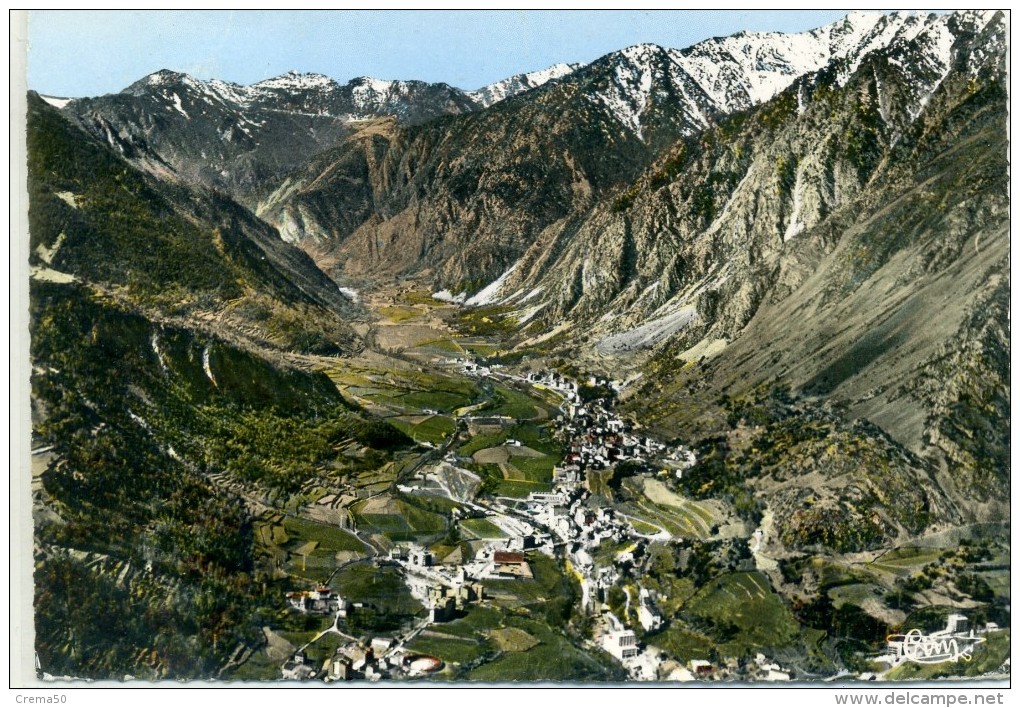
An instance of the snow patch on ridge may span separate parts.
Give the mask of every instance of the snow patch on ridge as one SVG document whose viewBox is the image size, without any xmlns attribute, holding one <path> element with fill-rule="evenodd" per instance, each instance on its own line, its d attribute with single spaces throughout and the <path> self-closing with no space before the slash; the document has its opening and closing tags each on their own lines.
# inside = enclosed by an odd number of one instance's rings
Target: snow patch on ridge
<svg viewBox="0 0 1020 708">
<path fill-rule="evenodd" d="M 480 103 L 484 107 L 488 107 L 507 98 L 544 85 L 550 81 L 561 78 L 578 69 L 582 65 L 559 63 L 545 69 L 516 75 L 467 93 L 469 97 Z"/>
<path fill-rule="evenodd" d="M 449 290 L 445 289 L 431 294 L 432 298 L 441 301 L 459 304 L 463 304 L 467 298 L 467 294 L 464 292 L 454 295 Z"/>
<path fill-rule="evenodd" d="M 63 98 L 41 95 L 40 98 L 50 105 L 51 105 L 59 109 L 63 108 L 74 100 L 73 98 Z"/>
<path fill-rule="evenodd" d="M 798 170 L 796 176 L 793 198 L 793 207 L 789 222 L 783 238 L 784 243 L 795 236 L 804 231 L 807 226 L 799 221 L 802 204 L 803 189 L 802 170 Z"/>
<path fill-rule="evenodd" d="M 653 62 L 656 54 L 665 52 L 662 48 L 649 44 L 642 44 L 626 48 L 619 53 L 621 60 L 616 65 L 611 86 L 604 92 L 596 95 L 598 100 L 614 118 L 642 140 L 642 128 L 640 119 L 649 99 L 653 82 Z"/>
<path fill-rule="evenodd" d="M 177 93 L 172 93 L 172 99 L 174 108 L 188 119 L 190 120 L 190 116 L 188 114 L 184 109 L 182 105 L 182 101 L 180 97 Z"/>
<path fill-rule="evenodd" d="M 641 117 L 655 81 L 670 86 L 687 105 L 689 118 L 704 119 L 704 108 L 727 114 L 767 102 L 788 88 L 798 78 L 821 70 L 835 60 L 842 59 L 837 80 L 841 86 L 857 69 L 866 55 L 895 43 L 906 43 L 923 33 L 931 32 L 939 36 L 936 52 L 947 60 L 954 37 L 948 28 L 948 15 L 932 18 L 904 13 L 889 14 L 852 12 L 844 19 L 812 31 L 795 34 L 743 32 L 727 37 L 710 39 L 683 50 L 664 49 L 650 44 L 637 45 L 618 52 L 610 86 L 592 97 L 626 128 L 641 138 Z M 803 112 L 803 97 L 798 94 L 798 110 Z"/>
<path fill-rule="evenodd" d="M 607 354 L 626 352 L 649 347 L 654 345 L 688 326 L 699 317 L 696 307 L 692 305 L 685 305 L 672 312 L 628 330 L 608 336 L 599 341 L 596 346 L 599 352 Z"/>
<path fill-rule="evenodd" d="M 255 84 L 250 87 L 256 89 L 297 90 L 320 89 L 336 85 L 335 81 L 327 76 L 315 73 L 299 73 L 295 71 L 291 71 L 279 76 L 264 80 Z"/>
<path fill-rule="evenodd" d="M 466 304 L 472 306 L 487 305 L 496 301 L 499 292 L 505 282 L 516 269 L 519 266 L 517 262 L 498 278 L 466 301 Z"/>
</svg>

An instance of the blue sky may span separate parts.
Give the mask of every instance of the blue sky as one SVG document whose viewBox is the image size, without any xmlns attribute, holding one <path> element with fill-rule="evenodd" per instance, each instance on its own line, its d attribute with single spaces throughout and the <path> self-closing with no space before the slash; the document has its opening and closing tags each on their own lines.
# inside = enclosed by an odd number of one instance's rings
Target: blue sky
<svg viewBox="0 0 1020 708">
<path fill-rule="evenodd" d="M 558 62 L 589 62 L 607 53 L 643 41 L 681 49 L 708 37 L 728 35 L 741 30 L 798 32 L 823 25 L 842 17 L 846 11 L 499 11 L 420 11 L 32 11 L 29 16 L 28 88 L 56 96 L 85 96 L 116 92 L 149 73 L 164 68 L 185 72 L 202 79 L 216 78 L 248 84 L 291 70 L 323 73 L 343 82 L 362 75 L 385 79 L 416 79 L 473 89 L 520 72 L 540 69 Z"/>
</svg>

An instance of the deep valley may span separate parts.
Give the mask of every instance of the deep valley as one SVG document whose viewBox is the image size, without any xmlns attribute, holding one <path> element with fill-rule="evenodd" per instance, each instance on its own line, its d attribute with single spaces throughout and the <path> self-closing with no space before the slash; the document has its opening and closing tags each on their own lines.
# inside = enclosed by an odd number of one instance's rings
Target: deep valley
<svg viewBox="0 0 1020 708">
<path fill-rule="evenodd" d="M 743 33 L 678 50 L 639 44 L 584 65 L 559 65 L 470 92 L 438 84 L 288 74 L 247 87 L 161 70 L 110 96 L 69 100 L 30 94 L 28 121 L 36 657 L 40 678 L 373 681 L 885 681 L 944 678 L 1008 678 L 1010 647 L 1010 291 L 1006 44 L 1008 18 L 1000 11 L 937 14 L 860 14 L 805 34 Z"/>
</svg>

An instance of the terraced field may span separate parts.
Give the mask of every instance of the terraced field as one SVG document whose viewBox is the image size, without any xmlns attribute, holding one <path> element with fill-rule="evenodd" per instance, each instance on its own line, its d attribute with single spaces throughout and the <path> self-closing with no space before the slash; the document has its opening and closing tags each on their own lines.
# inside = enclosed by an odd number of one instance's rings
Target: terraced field
<svg viewBox="0 0 1020 708">
<path fill-rule="evenodd" d="M 702 517 L 685 508 L 670 507 L 657 505 L 647 500 L 640 500 L 632 502 L 627 502 L 619 505 L 620 511 L 629 517 L 636 519 L 656 528 L 656 530 L 665 530 L 675 538 L 687 538 L 704 539 L 710 537 L 710 528 L 706 526 Z"/>
<path fill-rule="evenodd" d="M 678 510 L 683 516 L 688 527 L 695 530 L 698 535 L 703 538 L 710 535 L 712 526 L 715 522 L 714 514 L 706 508 L 669 490 L 662 482 L 656 479 L 646 478 L 643 485 L 644 492 L 648 499 L 655 504 L 658 509 L 665 507 Z"/>
<path fill-rule="evenodd" d="M 978 574 L 988 585 L 994 594 L 998 597 L 1008 598 L 1011 596 L 1010 577 L 1010 571 L 1006 570 L 999 571 L 989 571 Z"/>
<path fill-rule="evenodd" d="M 650 644 L 663 650 L 683 661 L 689 661 L 693 659 L 708 660 L 715 645 L 709 637 L 682 626 L 678 623 L 674 623 L 659 633 L 649 636 L 646 641 Z"/>
<path fill-rule="evenodd" d="M 440 444 L 450 436 L 456 429 L 456 423 L 451 417 L 440 415 L 430 415 L 428 416 L 408 416 L 389 418 L 388 421 L 417 442 L 427 442 L 433 444 Z"/>
<path fill-rule="evenodd" d="M 738 572 L 719 577 L 701 589 L 686 605 L 685 612 L 714 628 L 715 639 L 721 653 L 732 656 L 738 656 L 756 647 L 786 647 L 798 642 L 800 633 L 799 625 L 786 605 L 772 590 L 766 577 L 756 572 Z"/>
<path fill-rule="evenodd" d="M 536 399 L 508 386 L 496 385 L 495 390 L 496 399 L 493 405 L 488 408 L 486 412 L 492 415 L 504 415 L 521 421 L 526 420 L 543 420 L 548 418 L 551 412 L 546 404 L 537 403 Z"/>
<path fill-rule="evenodd" d="M 412 616 L 422 611 L 422 605 L 412 597 L 398 570 L 390 567 L 376 567 L 368 563 L 346 566 L 338 573 L 332 584 L 337 591 L 353 602 L 362 602 L 370 604 L 380 612 L 395 615 Z"/>
<path fill-rule="evenodd" d="M 926 565 L 936 561 L 941 557 L 942 551 L 936 548 L 918 547 L 901 547 L 887 552 L 868 565 L 871 569 L 903 577 L 908 576 L 916 572 Z"/>
<path fill-rule="evenodd" d="M 394 306 L 379 308 L 378 312 L 394 323 L 401 323 L 418 317 L 425 313 L 422 310 L 416 307 L 396 305 Z"/>
<path fill-rule="evenodd" d="M 366 362 L 351 362 L 345 366 L 329 369 L 327 373 L 340 389 L 354 399 L 378 406 L 396 415 L 421 415 L 427 410 L 441 411 L 446 413 L 471 404 L 479 398 L 480 392 L 471 381 L 417 368 L 408 368 L 408 363 L 395 360 L 404 367 L 381 368 Z"/>
<path fill-rule="evenodd" d="M 351 507 L 359 530 L 371 530 L 382 534 L 393 541 L 404 541 L 433 536 L 444 532 L 448 522 L 439 514 L 419 507 L 400 499 L 394 499 L 385 494 L 374 498 L 358 502 Z"/>
<path fill-rule="evenodd" d="M 484 681 L 567 680 L 620 680 L 622 670 L 608 661 L 600 661 L 596 656 L 585 653 L 574 646 L 562 635 L 538 623 L 515 618 L 512 621 L 516 628 L 528 634 L 536 644 L 524 651 L 505 651 L 494 660 L 472 670 L 466 677 L 470 680 Z"/>
<path fill-rule="evenodd" d="M 329 576 L 337 566 L 339 560 L 348 560 L 366 552 L 365 545 L 354 535 L 336 526 L 288 516 L 274 524 L 260 524 L 256 526 L 256 539 L 272 553 L 286 552 L 287 560 L 283 567 L 286 572 L 312 580 L 319 580 Z"/>
<path fill-rule="evenodd" d="M 421 354 L 446 357 L 453 356 L 465 356 L 469 352 L 454 339 L 444 339 L 446 338 L 425 341 L 415 345 L 413 352 Z"/>
</svg>

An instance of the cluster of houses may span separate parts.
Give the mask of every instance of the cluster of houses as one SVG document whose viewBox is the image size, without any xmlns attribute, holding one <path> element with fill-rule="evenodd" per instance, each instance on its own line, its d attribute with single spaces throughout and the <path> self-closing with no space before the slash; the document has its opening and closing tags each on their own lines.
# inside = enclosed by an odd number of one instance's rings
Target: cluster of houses
<svg viewBox="0 0 1020 708">
<path fill-rule="evenodd" d="M 656 602 L 656 593 L 641 586 L 639 590 L 638 617 L 639 621 L 645 631 L 653 631 L 661 627 L 663 621 L 663 617 Z"/>
<path fill-rule="evenodd" d="M 461 373 L 473 377 L 484 378 L 492 375 L 492 368 L 500 368 L 500 365 L 496 364 L 491 367 L 480 364 L 470 359 L 455 358 L 445 363 L 457 366 Z"/>
<path fill-rule="evenodd" d="M 314 614 L 328 614 L 346 618 L 355 607 L 361 607 L 363 603 L 353 603 L 338 594 L 328 587 L 319 585 L 315 590 L 289 592 L 286 596 L 291 607 L 299 612 Z"/>
<path fill-rule="evenodd" d="M 606 408 L 602 399 L 593 402 L 583 403 L 568 403 L 563 408 L 562 432 L 568 440 L 568 449 L 563 466 L 556 469 L 557 480 L 566 483 L 581 483 L 586 469 L 602 470 L 620 462 L 633 461 L 651 466 L 653 462 L 677 471 L 678 475 L 695 464 L 696 459 L 692 451 L 680 446 L 671 449 L 664 444 L 646 436 L 637 435 L 631 422 L 620 418 Z"/>
<path fill-rule="evenodd" d="M 532 534 L 487 543 L 476 552 L 472 560 L 465 562 L 459 553 L 456 558 L 449 557 L 438 563 L 431 551 L 415 545 L 393 547 L 386 562 L 397 564 L 404 570 L 403 576 L 411 592 L 429 611 L 429 622 L 444 622 L 452 620 L 470 603 L 484 599 L 483 580 L 533 579 L 533 575 L 524 551 L 540 548 Z"/>
<path fill-rule="evenodd" d="M 601 506 L 588 490 L 572 485 L 557 485 L 556 491 L 548 493 L 531 493 L 527 501 L 519 502 L 515 511 L 532 519 L 536 525 L 548 530 L 549 534 L 537 533 L 529 537 L 511 539 L 510 543 L 542 544 L 543 549 L 551 556 L 550 535 L 553 547 L 561 547 L 580 576 L 583 608 L 588 609 L 594 600 L 601 599 L 606 591 L 619 581 L 621 567 L 634 561 L 634 552 L 642 548 L 646 538 L 634 529 L 630 521 L 612 509 Z M 630 549 L 618 554 L 612 565 L 596 564 L 594 554 L 604 542 L 618 543 L 632 541 Z M 648 596 L 643 601 L 649 617 L 659 615 L 652 598 Z"/>
<path fill-rule="evenodd" d="M 591 549 L 597 548 L 604 540 L 620 541 L 628 536 L 629 525 L 611 509 L 588 503 L 592 495 L 585 489 L 576 487 L 571 490 L 564 489 L 550 493 L 531 493 L 526 503 L 520 505 L 520 512 L 528 515 L 538 523 L 547 528 L 562 542 L 579 545 Z"/>
<path fill-rule="evenodd" d="M 527 552 L 565 556 L 581 583 L 583 608 L 612 618 L 596 639 L 605 650 L 622 662 L 634 678 L 660 678 L 661 654 L 639 645 L 635 632 L 613 617 L 605 604 L 609 589 L 618 584 L 650 538 L 670 538 L 665 530 L 654 536 L 638 532 L 627 517 L 601 504 L 586 486 L 586 472 L 633 460 L 652 468 L 653 464 L 681 471 L 695 462 L 692 454 L 684 448 L 671 450 L 659 442 L 634 433 L 633 425 L 611 413 L 609 400 L 582 401 L 580 384 L 552 371 L 529 374 L 525 382 L 557 391 L 566 399 L 557 422 L 568 451 L 562 465 L 555 467 L 552 492 L 532 492 L 526 500 L 491 499 L 461 502 L 499 528 L 507 537 L 475 544 L 473 558 L 465 559 L 459 548 L 439 559 L 425 546 L 400 544 L 374 563 L 398 565 L 412 595 L 429 611 L 422 625 L 453 620 L 470 603 L 485 599 L 484 580 L 527 580 L 533 577 Z M 408 654 L 399 646 L 382 646 L 384 640 L 375 640 L 370 647 L 352 643 L 342 648 L 316 672 L 293 657 L 284 673 L 308 679 L 310 669 L 325 681 L 419 675 L 435 669 L 439 660 Z M 287 598 L 297 611 L 344 614 L 356 607 L 323 586 L 312 591 L 292 593 Z M 663 621 L 655 593 L 639 586 L 638 597 L 628 598 L 644 631 L 660 629 Z M 472 434 L 482 434 L 505 428 L 512 420 L 499 416 L 465 417 L 465 421 Z M 609 563 L 595 560 L 602 544 L 626 545 Z M 470 375 L 489 376 L 492 369 L 469 362 L 456 362 Z M 588 385 L 619 390 L 619 383 L 592 377 Z"/>
<path fill-rule="evenodd" d="M 358 641 L 351 641 L 341 646 L 319 666 L 310 662 L 307 654 L 303 651 L 296 652 L 281 668 L 282 678 L 297 680 L 321 680 L 327 683 L 339 681 L 395 679 L 419 677 L 440 670 L 443 665 L 441 659 L 405 650 L 392 639 L 379 637 L 366 644 Z"/>
<path fill-rule="evenodd" d="M 607 609 L 596 626 L 596 634 L 599 645 L 627 668 L 631 678 L 637 680 L 681 681 L 706 680 L 742 680 L 774 682 L 791 680 L 794 673 L 761 653 L 757 653 L 753 661 L 743 661 L 731 658 L 716 664 L 704 659 L 694 659 L 684 662 L 669 659 L 658 649 L 652 646 L 642 646 L 633 630 L 628 629 Z"/>
<path fill-rule="evenodd" d="M 459 554 L 454 558 L 444 559 L 442 563 L 438 561 L 432 552 L 419 545 L 397 545 L 391 550 L 388 560 L 381 562 L 398 564 L 404 571 L 403 576 L 413 596 L 421 602 L 429 612 L 429 623 L 450 621 L 471 602 L 483 599 L 485 590 L 478 580 L 469 576 Z"/>
</svg>

